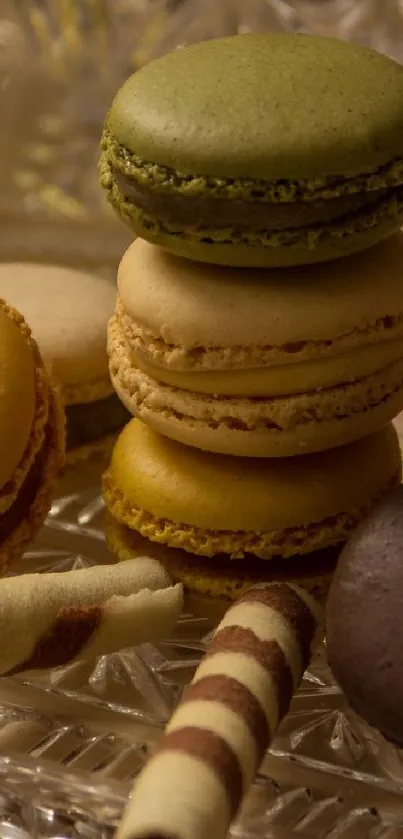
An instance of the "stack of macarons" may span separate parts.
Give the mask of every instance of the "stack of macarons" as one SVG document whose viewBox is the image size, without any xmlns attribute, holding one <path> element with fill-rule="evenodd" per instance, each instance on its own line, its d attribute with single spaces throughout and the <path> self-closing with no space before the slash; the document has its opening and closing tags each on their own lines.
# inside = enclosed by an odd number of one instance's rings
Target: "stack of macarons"
<svg viewBox="0 0 403 839">
<path fill-rule="evenodd" d="M 119 269 L 117 302 L 107 335 L 111 380 L 121 401 L 134 416 L 119 437 L 102 485 L 109 514 L 107 529 L 110 543 L 120 559 L 145 554 L 156 556 L 190 590 L 232 600 L 255 581 L 285 578 L 297 581 L 319 596 L 325 595 L 341 547 L 378 499 L 401 480 L 401 455 L 392 420 L 403 408 L 403 203 L 403 67 L 369 49 L 335 40 L 294 34 L 240 35 L 183 48 L 144 67 L 121 87 L 106 118 L 102 141 L 101 182 L 117 212 L 138 236 L 124 256 Z"/>
</svg>

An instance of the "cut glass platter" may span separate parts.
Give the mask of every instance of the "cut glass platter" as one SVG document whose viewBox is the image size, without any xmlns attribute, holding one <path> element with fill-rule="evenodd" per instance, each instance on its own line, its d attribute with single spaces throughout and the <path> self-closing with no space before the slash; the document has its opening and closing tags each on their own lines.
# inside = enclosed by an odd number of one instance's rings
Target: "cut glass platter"
<svg viewBox="0 0 403 839">
<path fill-rule="evenodd" d="M 26 673 L 17 677 L 0 679 L 0 837 L 12 839 L 108 836 L 113 833 L 135 777 L 145 763 L 201 657 L 213 625 L 213 618 L 189 602 L 172 638 L 155 646 L 151 644 L 49 671 Z M 317 654 L 266 757 L 231 835 L 240 839 L 268 836 L 277 839 L 296 836 L 326 839 L 403 839 L 403 755 L 353 714 L 332 678 L 323 647 Z M 99 493 L 99 477 L 104 464 L 94 459 L 61 477 L 57 494 L 45 526 L 33 547 L 13 570 L 13 574 L 31 570 L 60 572 L 113 561 L 104 540 L 102 525 L 104 509 Z"/>
<path fill-rule="evenodd" d="M 368 41 L 389 53 L 403 58 L 403 20 L 401 0 L 165 0 L 0 0 L 0 260 L 37 260 L 85 267 L 114 279 L 117 263 L 131 236 L 107 208 L 97 184 L 98 143 L 103 116 L 122 78 L 149 58 L 190 41 L 227 34 L 273 28 L 332 33 Z M 212 613 L 190 600 L 173 637 L 155 647 L 150 645 L 51 671 L 0 679 L 0 839 L 93 839 L 113 836 L 132 783 L 150 754 L 183 689 L 201 658 L 214 622 Z M 312 837 L 324 839 L 403 839 L 403 756 L 355 716 L 332 679 L 322 648 L 309 670 L 231 832 L 236 839 Z M 111 561 L 102 530 L 103 506 L 98 493 L 103 462 L 95 460 L 64 473 L 46 524 L 37 541 L 14 571 L 65 571 Z"/>
</svg>

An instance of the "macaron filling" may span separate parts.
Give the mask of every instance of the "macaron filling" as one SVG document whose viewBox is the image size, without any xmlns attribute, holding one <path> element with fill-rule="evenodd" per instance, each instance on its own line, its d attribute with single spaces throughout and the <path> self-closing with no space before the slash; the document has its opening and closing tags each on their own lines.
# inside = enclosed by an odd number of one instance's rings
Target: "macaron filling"
<svg viewBox="0 0 403 839">
<path fill-rule="evenodd" d="M 346 179 L 334 177 L 317 182 L 280 180 L 275 182 L 257 181 L 250 179 L 220 179 L 197 175 L 182 175 L 169 168 L 145 162 L 119 144 L 105 128 L 102 143 L 103 151 L 100 168 L 102 185 L 108 193 L 109 201 L 126 220 L 141 224 L 146 230 L 186 237 L 205 243 L 238 243 L 276 247 L 299 244 L 303 240 L 308 247 L 315 247 L 323 237 L 343 237 L 349 233 L 366 230 L 378 225 L 380 217 L 392 219 L 403 214 L 403 160 L 397 159 L 373 172 Z"/>
<path fill-rule="evenodd" d="M 123 427 L 131 416 L 115 394 L 111 395 L 103 399 L 88 403 L 67 405 L 66 409 L 67 431 L 67 443 L 66 447 L 68 451 L 75 448 L 86 445 L 118 432 Z"/>
<path fill-rule="evenodd" d="M 145 412 L 150 423 L 155 415 L 170 416 L 181 422 L 188 422 L 193 429 L 207 423 L 210 434 L 219 427 L 244 432 L 265 429 L 274 433 L 295 433 L 308 426 L 318 428 L 318 423 L 339 422 L 359 415 L 368 418 L 372 410 L 393 401 L 393 412 L 401 409 L 403 382 L 403 368 L 402 337 L 381 341 L 369 346 L 359 346 L 345 354 L 273 366 L 268 365 L 266 369 L 207 371 L 196 370 L 186 371 L 169 370 L 140 358 L 138 352 L 131 352 L 115 315 L 109 323 L 108 346 L 111 378 L 117 391 L 129 407 L 142 418 Z"/>
<path fill-rule="evenodd" d="M 131 202 L 146 214 L 158 217 L 164 224 L 192 229 L 195 225 L 209 227 L 213 216 L 217 221 L 217 227 L 240 226 L 251 229 L 268 227 L 276 230 L 298 228 L 323 223 L 347 216 L 365 208 L 375 208 L 379 201 L 398 193 L 399 187 L 389 190 L 385 188 L 366 193 L 354 193 L 340 196 L 326 200 L 322 199 L 307 201 L 299 200 L 291 202 L 256 203 L 251 200 L 238 198 L 228 199 L 208 195 L 204 197 L 192 197 L 178 193 L 167 195 L 150 188 L 137 184 L 127 175 L 114 168 L 113 174 L 117 188 L 125 202 Z"/>
<path fill-rule="evenodd" d="M 0 515 L 0 548 L 11 535 L 20 525 L 25 518 L 36 497 L 46 459 L 46 454 L 44 446 L 37 455 L 32 466 L 25 479 L 15 499 L 10 507 L 5 512 Z"/>
<path fill-rule="evenodd" d="M 193 223 L 186 227 L 165 222 L 157 214 L 146 213 L 134 203 L 124 199 L 116 184 L 111 181 L 108 191 L 108 200 L 123 220 L 142 237 L 154 242 L 159 237 L 168 237 L 172 241 L 176 239 L 193 245 L 212 246 L 237 246 L 258 249 L 290 248 L 300 246 L 310 253 L 325 244 L 329 246 L 359 234 L 363 235 L 383 225 L 387 235 L 397 230 L 403 218 L 403 188 L 391 191 L 385 198 L 358 211 L 327 222 L 291 228 L 271 228 L 266 225 L 258 227 L 248 227 L 237 224 L 222 226 L 213 223 L 214 213 L 211 217 L 209 226 Z M 383 237 L 378 235 L 370 244 Z M 293 264 L 292 260 L 283 264 Z M 257 265 L 264 264 L 258 260 Z M 201 253 L 197 258 L 202 259 Z"/>
<path fill-rule="evenodd" d="M 157 381 L 172 387 L 198 393 L 211 395 L 267 398 L 308 392 L 342 385 L 363 379 L 383 369 L 397 360 L 403 360 L 403 338 L 387 340 L 367 346 L 360 346 L 349 352 L 326 357 L 319 357 L 299 362 L 231 370 L 212 369 L 208 370 L 180 370 L 168 368 L 149 360 L 140 349 L 133 353 L 133 366 Z"/>
</svg>

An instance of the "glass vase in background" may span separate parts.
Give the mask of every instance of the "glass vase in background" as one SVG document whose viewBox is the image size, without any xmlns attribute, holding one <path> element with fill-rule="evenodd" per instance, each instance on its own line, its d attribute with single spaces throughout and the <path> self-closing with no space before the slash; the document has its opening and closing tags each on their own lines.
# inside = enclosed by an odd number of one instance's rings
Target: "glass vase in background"
<svg viewBox="0 0 403 839">
<path fill-rule="evenodd" d="M 368 44 L 398 60 L 403 61 L 403 0 L 269 0 L 269 4 L 276 13 L 283 25 L 298 31 L 308 31 L 323 35 L 335 35 L 341 38 Z"/>
<path fill-rule="evenodd" d="M 141 1 L 99 0 L 0 0 L 0 96 L 2 119 L 0 138 L 0 255 L 2 260 L 22 259 L 82 266 L 95 271 L 112 272 L 131 235 L 117 220 L 101 195 L 97 180 L 98 149 L 102 121 L 116 89 L 131 70 L 133 48 L 149 24 L 151 12 L 147 3 Z"/>
<path fill-rule="evenodd" d="M 229 2 L 163 0 L 0 0 L 0 104 L 2 119 L 0 135 L 0 259 L 5 260 L 30 260 L 72 265 L 112 274 L 131 235 L 114 216 L 99 189 L 97 178 L 98 148 L 103 118 L 115 92 L 127 75 L 149 60 L 181 44 L 241 31 L 245 23 L 240 4 Z M 264 1 L 249 0 L 248 26 L 256 30 L 275 27 L 276 15 Z"/>
</svg>

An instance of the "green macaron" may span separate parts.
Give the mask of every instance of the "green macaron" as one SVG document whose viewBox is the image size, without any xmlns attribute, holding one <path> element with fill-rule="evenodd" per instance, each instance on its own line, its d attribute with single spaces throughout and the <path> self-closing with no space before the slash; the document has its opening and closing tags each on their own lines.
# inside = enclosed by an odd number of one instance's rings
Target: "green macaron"
<svg viewBox="0 0 403 839">
<path fill-rule="evenodd" d="M 149 64 L 128 79 L 117 94 L 106 119 L 102 141 L 101 182 L 118 214 L 143 238 L 189 258 L 220 264 L 251 266 L 279 266 L 323 261 L 367 248 L 400 227 L 403 217 L 403 67 L 370 49 L 333 39 L 293 34 L 240 35 L 198 44 L 174 52 Z"/>
</svg>

